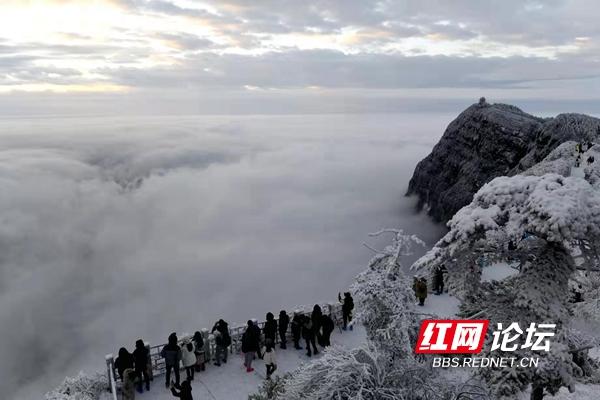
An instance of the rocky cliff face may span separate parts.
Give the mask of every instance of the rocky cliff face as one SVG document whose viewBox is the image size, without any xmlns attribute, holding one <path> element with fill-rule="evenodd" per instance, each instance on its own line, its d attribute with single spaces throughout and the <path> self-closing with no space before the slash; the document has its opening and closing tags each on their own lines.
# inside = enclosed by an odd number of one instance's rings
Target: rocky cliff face
<svg viewBox="0 0 600 400">
<path fill-rule="evenodd" d="M 525 171 L 541 161 L 563 142 L 587 140 L 599 142 L 596 138 L 600 135 L 600 120 L 580 114 L 562 114 L 554 118 L 544 119 L 526 113 L 516 107 L 504 104 L 490 104 L 483 101 L 469 107 L 450 123 L 440 141 L 428 156 L 418 164 L 410 181 L 407 195 L 417 195 L 419 199 L 419 208 L 426 207 L 430 215 L 437 221 L 446 222 L 461 208 L 470 202 L 475 192 L 484 184 L 498 176 L 516 174 Z"/>
</svg>

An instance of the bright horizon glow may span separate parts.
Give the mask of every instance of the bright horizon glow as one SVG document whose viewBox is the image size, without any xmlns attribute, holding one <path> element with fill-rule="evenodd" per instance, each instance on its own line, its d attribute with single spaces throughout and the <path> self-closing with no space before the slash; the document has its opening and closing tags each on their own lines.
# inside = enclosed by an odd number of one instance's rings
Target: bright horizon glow
<svg viewBox="0 0 600 400">
<path fill-rule="evenodd" d="M 255 58 L 271 54 L 284 54 L 291 51 L 332 51 L 344 55 L 375 55 L 405 57 L 443 56 L 457 58 L 535 58 L 558 60 L 562 57 L 591 51 L 594 47 L 593 36 L 579 34 L 568 39 L 549 43 L 514 39 L 515 35 L 492 35 L 456 18 L 434 18 L 426 14 L 407 15 L 404 21 L 402 12 L 397 14 L 397 20 L 387 19 L 387 15 L 400 10 L 402 6 L 393 4 L 361 12 L 379 13 L 380 21 L 351 14 L 353 3 L 342 4 L 333 10 L 317 10 L 318 6 L 287 10 L 270 10 L 268 6 L 250 5 L 238 1 L 205 2 L 178 0 L 158 2 L 108 0 L 72 1 L 64 0 L 46 1 L 4 1 L 0 6 L 0 44 L 4 49 L 0 56 L 0 62 L 15 63 L 22 59 L 22 64 L 0 69 L 0 94 L 22 91 L 83 92 L 111 92 L 138 87 L 141 83 L 120 81 L 119 74 L 126 69 L 151 74 L 157 71 L 163 75 L 196 68 L 204 62 L 201 56 L 237 55 Z M 523 12 L 536 13 L 546 11 L 544 7 L 527 6 Z M 243 82 L 236 87 L 263 87 L 255 82 Z M 202 70 L 215 69 L 208 64 Z M 305 86 L 320 86 L 313 82 Z M 181 85 L 188 85 L 182 77 Z"/>
</svg>

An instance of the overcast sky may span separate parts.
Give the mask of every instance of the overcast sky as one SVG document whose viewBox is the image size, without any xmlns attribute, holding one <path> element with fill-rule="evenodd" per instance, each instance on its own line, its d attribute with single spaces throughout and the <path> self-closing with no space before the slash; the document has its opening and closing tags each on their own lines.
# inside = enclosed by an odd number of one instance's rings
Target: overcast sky
<svg viewBox="0 0 600 400">
<path fill-rule="evenodd" d="M 51 102 L 64 113 L 95 110 L 122 111 L 124 106 L 134 111 L 163 109 L 166 104 L 178 104 L 164 112 L 235 112 L 248 109 L 258 100 L 263 112 L 309 110 L 316 98 L 339 107 L 340 98 L 381 99 L 389 98 L 466 99 L 470 101 L 482 94 L 494 99 L 522 101 L 559 101 L 565 103 L 598 99 L 600 11 L 595 0 L 409 1 L 329 0 L 283 1 L 221 0 L 217 1 L 165 0 L 24 1 L 8 0 L 0 4 L 0 102 L 5 113 L 40 113 Z M 26 93 L 43 91 L 51 94 L 32 96 Z"/>
</svg>

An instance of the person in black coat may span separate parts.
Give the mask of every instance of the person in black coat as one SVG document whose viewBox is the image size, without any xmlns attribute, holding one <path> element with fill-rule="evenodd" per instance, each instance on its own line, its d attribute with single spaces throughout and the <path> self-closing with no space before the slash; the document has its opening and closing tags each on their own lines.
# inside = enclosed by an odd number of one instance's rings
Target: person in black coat
<svg viewBox="0 0 600 400">
<path fill-rule="evenodd" d="M 315 333 L 311 318 L 307 316 L 304 316 L 303 319 L 302 334 L 306 342 L 307 354 L 308 357 L 311 357 L 311 344 L 314 351 L 315 356 L 319 353 L 316 346 L 315 339 Z"/>
<path fill-rule="evenodd" d="M 299 312 L 295 312 L 291 324 L 291 330 L 295 349 L 298 350 L 302 349 L 299 343 L 302 336 L 303 316 Z"/>
<path fill-rule="evenodd" d="M 229 336 L 229 332 L 228 323 L 226 322 L 222 319 L 220 319 L 220 320 L 216 322 L 211 331 L 212 334 L 216 331 L 221 332 L 219 333 L 225 337 Z"/>
<path fill-rule="evenodd" d="M 436 295 L 440 295 L 443 293 L 444 289 L 444 274 L 448 273 L 447 269 L 444 264 L 440 264 L 442 265 L 437 266 L 434 271 L 434 294 Z M 509 244 L 510 246 L 510 241 Z"/>
<path fill-rule="evenodd" d="M 354 305 L 353 299 L 350 292 L 345 292 L 343 302 L 340 294 L 338 292 L 338 299 L 342 303 L 343 330 L 347 330 L 348 323 L 352 321 L 352 312 Z M 352 326 L 349 328 L 352 330 Z"/>
<path fill-rule="evenodd" d="M 123 374 L 126 369 L 134 369 L 134 359 L 132 354 L 128 352 L 126 348 L 122 347 L 119 350 L 118 356 L 116 360 L 114 365 L 117 370 L 118 374 L 122 381 L 125 379 Z"/>
<path fill-rule="evenodd" d="M 253 337 L 255 341 L 256 353 L 257 358 L 261 359 L 263 358 L 260 350 L 261 348 L 261 330 L 259 326 L 257 321 L 254 319 L 252 321 L 253 323 L 252 328 L 254 332 Z"/>
<path fill-rule="evenodd" d="M 204 362 L 205 364 L 204 355 L 204 340 L 201 333 L 199 331 L 195 331 L 192 341 L 194 346 L 194 351 L 197 359 L 197 363 L 195 369 L 196 373 L 202 371 L 205 369 Z"/>
<path fill-rule="evenodd" d="M 321 320 L 323 315 L 322 312 L 321 307 L 317 304 L 316 304 L 313 309 L 311 316 L 312 326 L 313 331 L 318 343 L 321 343 L 322 339 L 321 328 Z"/>
<path fill-rule="evenodd" d="M 256 329 L 256 326 L 252 320 L 247 321 L 247 327 L 242 337 L 242 343 L 241 350 L 244 355 L 244 365 L 249 373 L 255 370 L 252 367 L 252 362 L 254 358 L 254 354 L 260 351 L 259 344 L 258 346 L 259 341 Z"/>
<path fill-rule="evenodd" d="M 277 333 L 278 329 L 278 325 L 276 320 L 274 319 L 274 315 L 270 312 L 266 314 L 266 321 L 263 328 L 263 332 L 265 340 L 265 341 L 270 338 L 273 344 L 277 341 L 275 340 Z"/>
<path fill-rule="evenodd" d="M 221 319 L 216 322 L 212 329 L 212 333 L 218 332 L 219 334 L 215 336 L 215 342 L 216 346 L 215 351 L 215 365 L 220 366 L 222 362 L 227 363 L 227 358 L 228 354 L 227 349 L 231 344 L 231 339 L 227 322 Z"/>
<path fill-rule="evenodd" d="M 328 315 L 323 315 L 321 319 L 321 327 L 322 331 L 321 342 L 319 343 L 322 347 L 326 347 L 331 345 L 330 341 L 330 337 L 334 329 L 335 325 L 333 319 Z"/>
<path fill-rule="evenodd" d="M 171 333 L 168 338 L 168 344 L 164 346 L 161 351 L 161 355 L 165 360 L 166 375 L 165 376 L 165 386 L 169 388 L 171 375 L 171 371 L 173 371 L 175 376 L 177 386 L 180 382 L 180 377 L 179 364 L 181 360 L 182 356 L 181 348 L 178 344 L 178 339 L 176 333 Z"/>
<path fill-rule="evenodd" d="M 142 339 L 136 340 L 136 348 L 133 353 L 133 355 L 135 366 L 135 371 L 136 377 L 138 381 L 138 392 L 142 393 L 142 377 L 145 384 L 146 390 L 150 390 L 150 377 L 148 372 L 149 358 L 149 351 L 146 347 Z"/>
<path fill-rule="evenodd" d="M 183 400 L 193 400 L 192 393 L 192 388 L 189 380 L 185 380 L 181 385 L 179 391 L 177 391 L 176 386 L 178 385 L 172 386 L 171 387 L 171 391 L 172 395 L 179 398 Z"/>
<path fill-rule="evenodd" d="M 281 349 L 286 349 L 287 342 L 287 338 L 286 336 L 290 320 L 285 310 L 281 310 L 279 315 L 279 319 L 278 328 L 280 339 L 280 345 Z"/>
</svg>

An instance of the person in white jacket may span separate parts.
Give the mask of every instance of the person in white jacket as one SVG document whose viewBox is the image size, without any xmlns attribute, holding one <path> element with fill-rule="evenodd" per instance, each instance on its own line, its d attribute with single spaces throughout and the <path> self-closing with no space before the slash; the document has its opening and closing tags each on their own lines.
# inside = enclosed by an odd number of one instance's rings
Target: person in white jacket
<svg viewBox="0 0 600 400">
<path fill-rule="evenodd" d="M 266 378 L 271 380 L 271 376 L 277 368 L 277 364 L 273 341 L 270 339 L 265 340 L 265 346 L 263 349 L 263 359 L 265 363 L 266 369 Z"/>
<path fill-rule="evenodd" d="M 193 343 L 189 342 L 182 347 L 182 362 L 184 367 L 186 371 L 186 375 L 188 380 L 194 380 L 194 371 L 197 360 L 196 355 L 194 351 L 194 347 Z"/>
</svg>

